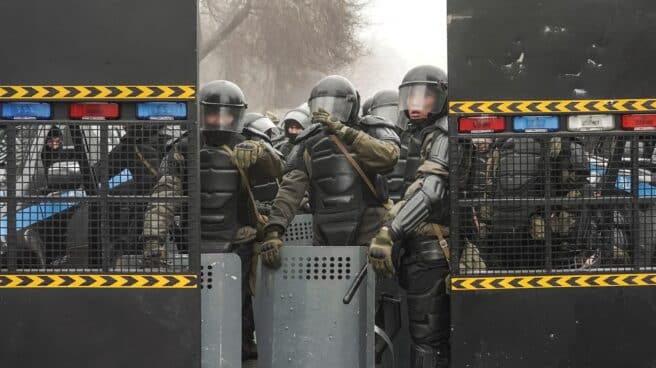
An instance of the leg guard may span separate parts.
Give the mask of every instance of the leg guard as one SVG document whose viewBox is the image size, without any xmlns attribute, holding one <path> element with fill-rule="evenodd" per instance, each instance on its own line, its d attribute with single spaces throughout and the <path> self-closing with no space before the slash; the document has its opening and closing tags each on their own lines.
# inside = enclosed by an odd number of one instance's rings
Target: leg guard
<svg viewBox="0 0 656 368">
<path fill-rule="evenodd" d="M 428 367 L 448 367 L 449 358 L 450 312 L 449 297 L 446 293 L 446 277 L 449 272 L 448 265 L 445 259 L 436 260 L 432 257 L 424 257 L 420 254 L 410 254 L 410 262 L 404 262 L 401 271 L 402 283 L 407 291 L 410 335 L 413 341 L 412 355 L 413 367 L 421 368 Z M 435 252 L 427 252 L 426 255 L 431 255 Z M 439 247 L 436 242 L 434 247 Z"/>
</svg>

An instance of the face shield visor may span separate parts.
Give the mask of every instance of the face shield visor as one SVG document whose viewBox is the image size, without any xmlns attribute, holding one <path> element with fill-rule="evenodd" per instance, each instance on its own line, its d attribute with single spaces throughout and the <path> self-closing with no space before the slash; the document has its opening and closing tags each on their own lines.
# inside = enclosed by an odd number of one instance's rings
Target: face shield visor
<svg viewBox="0 0 656 368">
<path fill-rule="evenodd" d="M 372 115 L 381 117 L 390 122 L 396 124 L 399 118 L 399 112 L 398 105 L 392 104 L 382 105 L 371 108 L 370 113 Z"/>
<path fill-rule="evenodd" d="M 411 120 L 419 120 L 428 118 L 429 115 L 437 115 L 442 112 L 445 104 L 447 95 L 445 85 L 425 84 L 410 84 L 399 87 L 399 109 Z"/>
<path fill-rule="evenodd" d="M 354 98 L 342 97 L 322 96 L 311 99 L 309 102 L 310 113 L 314 113 L 319 111 L 319 109 L 324 109 L 330 114 L 332 118 L 344 122 L 349 122 L 355 102 Z"/>
<path fill-rule="evenodd" d="M 202 131 L 223 131 L 228 132 L 241 133 L 243 129 L 243 122 L 244 106 L 230 106 L 206 103 L 201 103 L 200 107 L 201 109 L 201 122 L 200 126 Z"/>
</svg>

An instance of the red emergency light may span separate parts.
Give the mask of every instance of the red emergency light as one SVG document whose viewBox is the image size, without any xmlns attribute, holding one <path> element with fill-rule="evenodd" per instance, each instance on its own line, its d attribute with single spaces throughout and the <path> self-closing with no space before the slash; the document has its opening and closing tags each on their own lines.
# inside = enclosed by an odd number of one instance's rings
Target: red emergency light
<svg viewBox="0 0 656 368">
<path fill-rule="evenodd" d="M 70 104 L 69 115 L 71 119 L 96 120 L 115 119 L 119 118 L 119 107 L 118 103 L 93 103 L 75 103 L 71 105 Z"/>
<path fill-rule="evenodd" d="M 622 128 L 629 130 L 656 130 L 656 114 L 633 114 L 631 115 L 622 115 Z"/>
<path fill-rule="evenodd" d="M 497 116 L 479 116 L 475 117 L 463 117 L 459 119 L 458 129 L 460 133 L 493 132 L 503 132 L 505 129 L 505 118 Z"/>
</svg>

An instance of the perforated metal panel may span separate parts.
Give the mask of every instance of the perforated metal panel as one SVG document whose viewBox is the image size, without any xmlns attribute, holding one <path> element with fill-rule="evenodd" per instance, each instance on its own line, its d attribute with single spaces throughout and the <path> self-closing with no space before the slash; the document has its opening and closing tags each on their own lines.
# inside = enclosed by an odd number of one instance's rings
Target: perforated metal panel
<svg viewBox="0 0 656 368">
<path fill-rule="evenodd" d="M 371 271 L 349 305 L 343 304 L 342 300 L 356 274 L 367 261 L 366 249 L 358 247 L 324 247 L 296 246 L 281 248 L 283 265 L 278 271 L 258 265 L 257 293 L 255 303 L 256 326 L 259 358 L 258 368 L 333 367 L 374 367 L 374 301 L 375 279 Z"/>
<path fill-rule="evenodd" d="M 293 220 L 289 225 L 283 237 L 284 244 L 293 246 L 300 245 L 311 245 L 313 238 L 313 220 L 311 214 L 303 214 L 301 215 L 296 215 Z"/>
<path fill-rule="evenodd" d="M 201 333 L 202 350 L 201 355 L 202 363 L 200 368 L 241 368 L 241 260 L 236 254 L 227 253 L 225 254 L 201 254 L 201 316 L 202 320 Z"/>
</svg>

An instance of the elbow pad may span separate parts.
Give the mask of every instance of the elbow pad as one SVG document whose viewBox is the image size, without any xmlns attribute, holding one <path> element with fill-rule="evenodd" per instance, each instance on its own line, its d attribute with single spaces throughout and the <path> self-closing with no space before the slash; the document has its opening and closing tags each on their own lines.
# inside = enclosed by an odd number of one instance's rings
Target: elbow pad
<svg viewBox="0 0 656 368">
<path fill-rule="evenodd" d="M 408 200 L 391 223 L 390 228 L 393 240 L 397 241 L 405 237 L 406 234 L 414 229 L 422 222 L 429 218 L 434 210 L 443 207 L 448 189 L 445 179 L 436 175 L 430 175 L 424 181 L 422 188 L 414 193 Z"/>
</svg>

